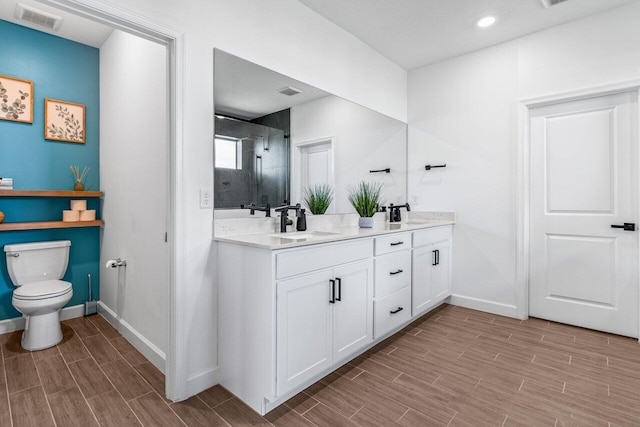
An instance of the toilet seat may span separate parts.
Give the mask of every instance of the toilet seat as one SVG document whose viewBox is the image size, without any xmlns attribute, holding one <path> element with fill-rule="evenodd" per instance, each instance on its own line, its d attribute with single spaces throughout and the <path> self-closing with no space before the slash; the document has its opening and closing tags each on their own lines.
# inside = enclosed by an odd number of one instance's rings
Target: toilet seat
<svg viewBox="0 0 640 427">
<path fill-rule="evenodd" d="M 26 284 L 15 289 L 13 293 L 13 298 L 21 300 L 40 300 L 58 297 L 66 294 L 72 291 L 72 286 L 70 282 L 59 280 L 46 280 Z"/>
</svg>

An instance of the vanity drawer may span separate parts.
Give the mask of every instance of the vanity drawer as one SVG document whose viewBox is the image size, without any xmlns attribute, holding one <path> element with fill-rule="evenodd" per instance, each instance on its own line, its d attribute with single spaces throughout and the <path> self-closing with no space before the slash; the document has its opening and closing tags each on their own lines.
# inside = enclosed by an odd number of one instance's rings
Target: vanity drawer
<svg viewBox="0 0 640 427">
<path fill-rule="evenodd" d="M 396 252 L 377 257 L 374 262 L 375 274 L 374 297 L 382 297 L 392 293 L 406 286 L 411 286 L 411 253 L 408 249 L 402 251 Z"/>
<path fill-rule="evenodd" d="M 372 251 L 372 239 L 368 238 L 363 238 L 334 244 L 319 246 L 314 246 L 310 248 L 301 248 L 279 253 L 276 254 L 276 279 L 297 275 L 352 262 L 371 257 Z"/>
<path fill-rule="evenodd" d="M 395 329 L 409 320 L 411 316 L 411 291 L 410 287 L 405 287 L 391 294 L 374 301 L 374 340 Z"/>
<path fill-rule="evenodd" d="M 410 233 L 397 233 L 388 235 L 375 238 L 375 254 L 376 256 L 399 251 L 410 248 L 411 244 L 411 237 Z"/>
<path fill-rule="evenodd" d="M 450 225 L 446 225 L 413 232 L 413 247 L 418 247 L 433 244 L 451 239 L 451 232 L 452 228 Z"/>
</svg>

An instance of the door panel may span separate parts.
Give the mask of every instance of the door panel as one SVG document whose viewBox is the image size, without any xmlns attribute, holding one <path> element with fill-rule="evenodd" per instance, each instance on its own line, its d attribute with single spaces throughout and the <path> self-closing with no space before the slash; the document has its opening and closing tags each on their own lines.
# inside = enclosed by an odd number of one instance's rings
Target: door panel
<svg viewBox="0 0 640 427">
<path fill-rule="evenodd" d="M 551 297 L 558 299 L 567 299 L 611 306 L 615 305 L 615 288 L 611 286 L 605 286 L 601 284 L 615 283 L 616 240 L 608 237 L 593 237 L 558 235 L 547 235 L 546 250 L 548 271 L 546 280 L 547 288 L 545 293 Z"/>
<path fill-rule="evenodd" d="M 638 221 L 637 131 L 637 92 L 617 94 L 555 104 L 531 110 L 530 287 L 530 315 L 547 319 L 634 337 L 638 337 L 638 233 L 611 228 L 612 224 Z"/>
<path fill-rule="evenodd" d="M 437 265 L 432 266 L 432 286 L 433 300 L 439 301 L 446 295 L 447 297 L 450 293 L 449 264 L 450 261 L 449 248 L 448 242 L 447 244 L 440 244 L 433 247 L 434 250 L 437 250 Z"/>
<path fill-rule="evenodd" d="M 334 276 L 339 282 L 339 289 L 336 296 L 341 299 L 333 305 L 334 347 L 334 363 L 350 355 L 373 340 L 373 270 L 371 261 L 367 260 L 334 269 Z"/>
<path fill-rule="evenodd" d="M 432 268 L 435 261 L 435 254 L 433 246 L 424 246 L 426 247 L 414 248 L 412 256 L 412 316 L 416 316 L 430 307 L 433 300 Z"/>
<path fill-rule="evenodd" d="M 546 132 L 545 137 L 547 184 L 547 212 L 586 212 L 590 213 L 603 212 L 610 213 L 612 209 L 615 178 L 612 174 L 614 170 L 613 157 L 615 150 L 614 120 L 615 116 L 613 107 L 600 110 L 565 114 L 545 119 Z"/>
<path fill-rule="evenodd" d="M 278 354 L 277 379 L 277 395 L 284 393 L 318 374 L 330 366 L 332 362 L 331 330 L 332 326 L 330 295 L 330 280 L 332 276 L 330 269 L 317 273 L 281 282 L 277 286 L 277 350 Z"/>
</svg>

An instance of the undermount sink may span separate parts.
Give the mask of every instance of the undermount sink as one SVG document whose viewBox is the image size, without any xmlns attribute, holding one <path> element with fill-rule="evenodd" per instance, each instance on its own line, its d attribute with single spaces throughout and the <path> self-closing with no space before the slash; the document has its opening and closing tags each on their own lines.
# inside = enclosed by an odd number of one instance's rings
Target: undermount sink
<svg viewBox="0 0 640 427">
<path fill-rule="evenodd" d="M 328 232 L 324 231 L 318 231 L 314 230 L 314 231 L 299 232 L 285 233 L 280 233 L 272 234 L 269 236 L 282 239 L 297 240 L 309 239 L 315 237 L 335 235 L 339 233 Z"/>
</svg>

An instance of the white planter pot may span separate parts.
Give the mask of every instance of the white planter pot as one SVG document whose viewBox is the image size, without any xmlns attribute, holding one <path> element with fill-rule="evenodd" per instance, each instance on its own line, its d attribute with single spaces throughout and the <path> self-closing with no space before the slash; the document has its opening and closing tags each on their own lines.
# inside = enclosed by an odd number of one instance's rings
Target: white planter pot
<svg viewBox="0 0 640 427">
<path fill-rule="evenodd" d="M 362 228 L 372 228 L 373 226 L 373 217 L 360 217 L 358 223 L 359 227 Z"/>
</svg>

